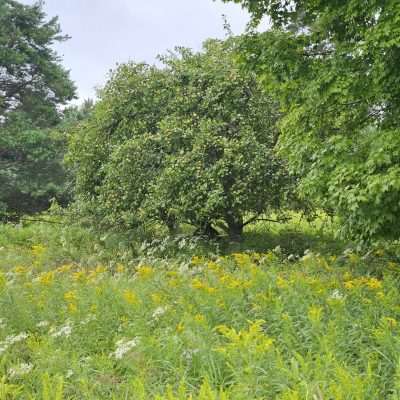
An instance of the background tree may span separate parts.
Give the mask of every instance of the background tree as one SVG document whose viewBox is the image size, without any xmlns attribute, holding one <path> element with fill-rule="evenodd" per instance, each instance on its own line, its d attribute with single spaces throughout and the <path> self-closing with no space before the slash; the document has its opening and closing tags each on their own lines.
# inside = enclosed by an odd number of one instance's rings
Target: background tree
<svg viewBox="0 0 400 400">
<path fill-rule="evenodd" d="M 196 227 L 199 233 L 214 235 L 217 224 L 232 237 L 239 237 L 244 226 L 264 213 L 277 209 L 282 205 L 290 180 L 284 166 L 273 150 L 277 138 L 276 121 L 279 116 L 275 103 L 260 87 L 252 73 L 243 73 L 235 65 L 233 54 L 235 39 L 224 42 L 209 40 L 199 54 L 186 49 L 181 49 L 162 58 L 164 69 L 138 64 L 128 64 L 119 67 L 104 89 L 93 116 L 74 136 L 71 146 L 70 158 L 76 170 L 78 192 L 84 205 L 97 211 L 103 223 L 128 227 L 149 220 L 164 222 L 172 231 L 180 223 L 188 223 Z"/>
<path fill-rule="evenodd" d="M 241 53 L 247 66 L 257 73 L 266 88 L 280 97 L 281 110 L 285 115 L 280 124 L 281 132 L 279 146 L 283 155 L 288 159 L 291 169 L 303 177 L 301 186 L 303 195 L 313 198 L 320 206 L 333 210 L 342 219 L 343 233 L 362 240 L 380 237 L 398 238 L 400 231 L 400 152 L 400 71 L 398 67 L 400 60 L 400 6 L 397 0 L 367 0 L 341 1 L 315 0 L 295 1 L 249 0 L 239 1 L 253 13 L 256 22 L 264 15 L 270 16 L 274 29 L 262 34 L 251 34 L 244 40 Z"/>
<path fill-rule="evenodd" d="M 60 28 L 56 17 L 48 20 L 42 9 L 42 1 L 30 6 L 24 5 L 12 0 L 0 0 L 0 184 L 2 188 L 0 195 L 0 210 L 4 213 L 20 214 L 40 211 L 47 208 L 51 198 L 65 199 L 64 181 L 66 174 L 62 164 L 65 141 L 60 132 L 53 129 L 62 119 L 61 106 L 74 97 L 75 88 L 69 77 L 69 73 L 60 65 L 60 59 L 52 48 L 54 42 L 68 39 L 60 34 Z"/>
</svg>

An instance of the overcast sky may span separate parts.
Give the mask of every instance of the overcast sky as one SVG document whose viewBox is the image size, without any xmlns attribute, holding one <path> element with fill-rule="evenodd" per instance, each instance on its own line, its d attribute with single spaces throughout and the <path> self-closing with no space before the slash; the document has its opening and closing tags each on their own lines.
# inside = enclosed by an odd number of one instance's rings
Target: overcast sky
<svg viewBox="0 0 400 400">
<path fill-rule="evenodd" d="M 243 33 L 249 18 L 248 14 L 234 3 L 225 4 L 220 0 L 150 0 L 46 0 L 45 9 L 49 17 L 58 15 L 63 32 L 73 38 L 55 47 L 62 57 L 65 67 L 71 71 L 71 76 L 77 86 L 80 100 L 95 97 L 95 87 L 105 84 L 108 72 L 115 64 L 131 60 L 153 63 L 158 55 L 178 45 L 199 49 L 206 38 L 221 38 L 225 37 L 222 14 L 226 15 L 234 34 Z M 27 4 L 32 4 L 35 0 L 22 0 Z"/>
</svg>

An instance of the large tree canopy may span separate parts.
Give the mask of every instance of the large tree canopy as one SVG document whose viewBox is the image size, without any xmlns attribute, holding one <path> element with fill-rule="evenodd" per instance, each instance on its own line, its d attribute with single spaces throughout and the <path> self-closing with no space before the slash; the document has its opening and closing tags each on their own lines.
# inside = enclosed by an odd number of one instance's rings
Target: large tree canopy
<svg viewBox="0 0 400 400">
<path fill-rule="evenodd" d="M 61 35 L 60 27 L 56 17 L 47 21 L 40 2 L 30 6 L 21 4 L 13 0 L 0 0 L 0 116 L 4 116 L 12 110 L 24 111 L 29 114 L 30 118 L 41 125 L 47 125 L 56 121 L 57 117 L 56 109 L 58 105 L 63 104 L 74 97 L 75 89 L 67 71 L 61 66 L 59 57 L 51 47 L 55 42 L 66 40 L 66 36 Z"/>
<path fill-rule="evenodd" d="M 132 226 L 147 220 L 161 221 L 172 229 L 181 222 L 189 223 L 203 233 L 211 234 L 217 223 L 232 236 L 240 235 L 245 224 L 264 213 L 280 207 L 288 190 L 289 179 L 283 164 L 273 151 L 277 136 L 276 121 L 279 116 L 275 102 L 263 91 L 252 73 L 242 73 L 235 65 L 233 57 L 235 40 L 231 39 L 226 42 L 207 41 L 203 52 L 195 53 L 185 48 L 162 58 L 165 67 L 161 69 L 141 64 L 125 64 L 116 70 L 103 91 L 92 118 L 75 135 L 71 147 L 70 157 L 76 169 L 78 192 L 85 205 L 99 213 L 102 221 L 112 225 Z"/>
<path fill-rule="evenodd" d="M 63 119 L 59 107 L 74 97 L 75 89 L 67 71 L 61 66 L 59 58 L 52 48 L 55 41 L 61 41 L 66 39 L 61 33 L 56 17 L 47 21 L 40 2 L 30 6 L 24 5 L 12 0 L 0 0 L 0 188 L 0 216 L 33 212 L 47 208 L 52 197 L 65 199 L 65 190 L 64 186 L 66 173 L 62 165 L 63 154 L 65 146 L 65 139 L 60 131 L 52 130 Z"/>
<path fill-rule="evenodd" d="M 281 134 L 279 144 L 282 154 L 286 156 L 292 169 L 304 177 L 302 181 L 303 194 L 314 198 L 319 204 L 336 212 L 342 219 L 343 232 L 362 239 L 384 236 L 398 238 L 400 231 L 400 36 L 400 3 L 396 0 L 359 0 L 343 1 L 321 0 L 236 0 L 251 11 L 256 21 L 268 14 L 273 26 L 270 31 L 260 34 L 251 34 L 244 40 L 241 54 L 246 65 L 257 72 L 265 87 L 279 96 L 284 117 L 281 122 Z"/>
</svg>

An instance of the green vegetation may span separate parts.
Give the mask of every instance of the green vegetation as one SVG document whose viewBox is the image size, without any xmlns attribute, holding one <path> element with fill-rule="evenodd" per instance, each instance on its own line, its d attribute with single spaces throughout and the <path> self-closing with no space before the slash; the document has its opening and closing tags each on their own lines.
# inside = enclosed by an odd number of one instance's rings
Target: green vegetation
<svg viewBox="0 0 400 400">
<path fill-rule="evenodd" d="M 0 221 L 0 358 L 0 400 L 96 400 L 100 399 L 179 400 L 400 400 L 400 227 L 400 90 L 400 8 L 397 0 L 338 1 L 324 0 L 232 0 L 251 10 L 254 25 L 267 15 L 273 26 L 264 34 L 250 30 L 240 37 L 206 41 L 201 52 L 179 48 L 160 59 L 162 67 L 132 62 L 118 66 L 101 92 L 97 104 L 87 101 L 79 107 L 63 107 L 74 95 L 74 86 L 50 45 L 64 39 L 56 18 L 47 21 L 42 2 L 27 7 L 14 0 L 0 0 Z"/>
<path fill-rule="evenodd" d="M 235 38 L 222 42 L 214 40 L 205 43 L 203 52 L 195 53 L 187 49 L 179 49 L 177 53 L 162 58 L 164 69 L 141 64 L 129 64 L 118 67 L 103 90 L 92 117 L 75 132 L 68 157 L 76 173 L 78 198 L 80 202 L 80 213 L 89 208 L 102 225 L 127 229 L 152 221 L 164 223 L 173 233 L 182 222 L 194 226 L 198 233 L 215 236 L 217 226 L 232 237 L 240 236 L 244 226 L 266 213 L 281 212 L 287 208 L 291 181 L 283 163 L 275 154 L 274 149 L 278 134 L 276 123 L 279 116 L 275 102 L 263 91 L 252 73 L 242 73 L 234 64 Z"/>
<path fill-rule="evenodd" d="M 79 227 L 35 223 L 24 227 L 3 226 L 0 232 L 0 307 L 1 311 L 0 330 L 0 399 L 124 399 L 300 399 L 324 397 L 338 399 L 397 399 L 399 395 L 398 369 L 399 355 L 398 262 L 379 250 L 363 258 L 348 249 L 339 256 L 308 252 L 294 263 L 281 249 L 234 253 L 228 248 L 223 251 L 210 247 L 199 257 L 199 247 L 182 245 L 180 257 L 162 257 L 149 253 L 126 258 L 121 248 L 108 246 L 91 233 Z M 285 232 L 297 230 L 296 246 L 285 250 L 298 250 L 312 239 L 317 243 L 320 239 L 305 222 L 285 226 Z M 257 246 L 253 239 L 257 232 L 250 230 L 244 234 L 248 246 Z M 285 233 L 275 232 L 276 239 L 285 244 Z M 336 252 L 343 245 L 336 242 Z M 379 279 L 373 272 L 379 269 Z"/>
<path fill-rule="evenodd" d="M 256 23 L 261 17 L 269 15 L 273 25 L 272 29 L 264 33 L 245 36 L 239 56 L 247 69 L 256 72 L 266 89 L 280 101 L 280 109 L 284 116 L 280 122 L 280 151 L 291 167 L 301 178 L 301 191 L 303 195 L 341 218 L 341 230 L 343 234 L 365 242 L 377 238 L 399 239 L 400 197 L 400 130 L 400 78 L 398 66 L 400 59 L 400 8 L 397 0 L 358 0 L 352 1 L 306 0 L 283 1 L 269 0 L 236 0 L 252 12 Z"/>
<path fill-rule="evenodd" d="M 64 105 L 74 97 L 75 88 L 69 77 L 69 73 L 60 65 L 60 59 L 51 47 L 55 41 L 64 41 L 67 37 L 60 35 L 60 28 L 56 18 L 47 21 L 40 3 L 30 6 L 23 5 L 13 0 L 0 0 L 0 188 L 0 220 L 19 217 L 23 214 L 47 210 L 53 197 L 66 205 L 68 194 L 65 185 L 67 174 L 62 164 L 66 143 L 66 139 L 62 132 L 54 129 L 63 117 L 60 111 L 60 106 Z"/>
</svg>

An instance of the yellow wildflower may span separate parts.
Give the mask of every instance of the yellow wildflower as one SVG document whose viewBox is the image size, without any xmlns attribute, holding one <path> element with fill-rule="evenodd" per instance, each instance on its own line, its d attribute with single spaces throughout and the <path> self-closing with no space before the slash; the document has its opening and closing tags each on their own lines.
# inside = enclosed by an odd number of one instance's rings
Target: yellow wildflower
<svg viewBox="0 0 400 400">
<path fill-rule="evenodd" d="M 145 265 L 138 267 L 136 271 L 137 276 L 143 279 L 147 279 L 151 277 L 154 273 L 154 269 L 151 266 Z"/>
<path fill-rule="evenodd" d="M 153 293 L 152 295 L 151 293 L 151 298 L 153 302 L 154 303 L 158 305 L 162 303 L 162 296 L 158 293 Z"/>
<path fill-rule="evenodd" d="M 139 300 L 136 294 L 131 290 L 125 290 L 123 294 L 123 297 L 127 303 L 132 304 L 136 304 L 140 301 Z"/>
<path fill-rule="evenodd" d="M 353 289 L 355 286 L 354 281 L 350 280 L 345 282 L 344 283 L 344 287 L 347 289 Z"/>
<path fill-rule="evenodd" d="M 367 286 L 372 289 L 378 289 L 382 287 L 382 282 L 375 278 L 370 278 L 366 283 Z"/>
<path fill-rule="evenodd" d="M 68 312 L 71 313 L 76 313 L 77 311 L 77 307 L 76 303 L 68 303 Z"/>
<path fill-rule="evenodd" d="M 74 272 L 72 275 L 73 280 L 77 281 L 81 281 L 85 280 L 86 276 L 86 272 L 83 270 L 79 270 L 81 271 Z"/>
<path fill-rule="evenodd" d="M 106 271 L 106 267 L 102 265 L 97 265 L 95 270 L 97 274 L 104 273 Z"/>
<path fill-rule="evenodd" d="M 195 321 L 200 324 L 204 323 L 206 320 L 205 316 L 202 314 L 196 314 L 194 318 Z"/>
<path fill-rule="evenodd" d="M 248 254 L 242 253 L 233 253 L 232 255 L 235 261 L 238 266 L 242 267 L 250 263 L 251 261 L 250 257 Z"/>
<path fill-rule="evenodd" d="M 202 289 L 208 286 L 204 284 L 200 279 L 196 278 L 194 279 L 193 279 L 191 284 L 192 288 L 198 289 Z"/>
<path fill-rule="evenodd" d="M 182 333 L 184 330 L 184 324 L 181 322 L 180 321 L 176 327 L 177 334 L 178 333 Z"/>
<path fill-rule="evenodd" d="M 194 265 L 200 265 L 204 263 L 204 259 L 201 257 L 196 256 L 192 257 L 191 263 Z"/>
<path fill-rule="evenodd" d="M 77 298 L 76 291 L 72 290 L 73 291 L 68 291 L 64 293 L 64 299 L 65 301 L 70 302 L 76 301 Z"/>
<path fill-rule="evenodd" d="M 177 278 L 173 279 L 170 279 L 168 282 L 168 286 L 173 287 L 171 288 L 175 288 L 179 286 L 180 284 L 180 280 Z"/>
<path fill-rule="evenodd" d="M 284 321 L 286 321 L 290 320 L 290 317 L 288 313 L 287 312 L 283 312 L 281 316 Z"/>
<path fill-rule="evenodd" d="M 116 272 L 119 273 L 123 273 L 125 271 L 125 267 L 121 264 L 117 264 L 116 267 Z"/>
<path fill-rule="evenodd" d="M 389 317 L 384 317 L 383 320 L 384 323 L 391 328 L 395 328 L 397 325 L 397 320 L 393 318 Z"/>
<path fill-rule="evenodd" d="M 385 296 L 384 292 L 380 291 L 376 293 L 376 297 L 382 300 L 383 298 L 384 300 Z"/>
<path fill-rule="evenodd" d="M 73 267 L 73 265 L 71 264 L 65 264 L 57 268 L 57 272 L 62 273 L 69 272 Z"/>
<path fill-rule="evenodd" d="M 280 276 L 278 276 L 276 282 L 276 283 L 279 289 L 280 288 L 287 288 L 288 286 L 288 284 L 286 280 Z"/>
<path fill-rule="evenodd" d="M 40 244 L 36 244 L 38 245 L 33 245 L 31 249 L 32 253 L 35 257 L 40 257 L 44 253 L 46 249 L 44 245 Z"/>
<path fill-rule="evenodd" d="M 225 309 L 226 307 L 226 305 L 223 299 L 218 299 L 217 302 L 217 306 L 222 309 Z"/>
<path fill-rule="evenodd" d="M 348 281 L 352 279 L 352 275 L 351 272 L 347 271 L 343 274 L 343 279 L 346 281 Z"/>
<path fill-rule="evenodd" d="M 50 272 L 42 273 L 39 277 L 39 282 L 43 285 L 51 285 L 54 279 L 54 277 L 55 273 L 52 271 L 48 271 Z"/>
<path fill-rule="evenodd" d="M 318 306 L 311 306 L 308 311 L 308 315 L 309 319 L 313 322 L 318 322 L 321 320 L 323 312 L 323 308 Z"/>
<path fill-rule="evenodd" d="M 28 269 L 26 267 L 19 265 L 14 268 L 14 272 L 18 274 L 26 274 L 24 273 L 28 272 Z"/>
</svg>

